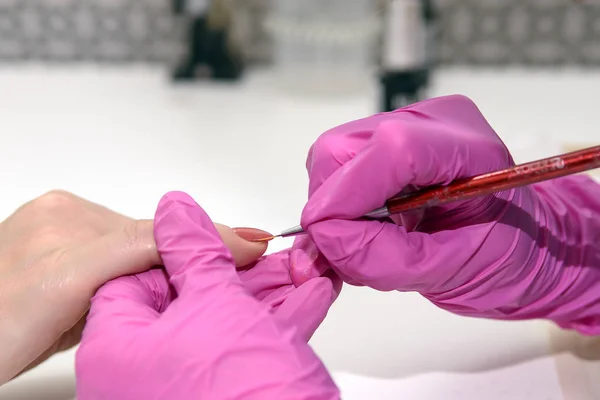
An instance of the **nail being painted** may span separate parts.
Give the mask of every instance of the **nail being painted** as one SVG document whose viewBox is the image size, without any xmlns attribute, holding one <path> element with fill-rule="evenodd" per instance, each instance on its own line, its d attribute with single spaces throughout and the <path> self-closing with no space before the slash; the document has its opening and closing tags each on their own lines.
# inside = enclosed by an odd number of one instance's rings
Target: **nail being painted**
<svg viewBox="0 0 600 400">
<path fill-rule="evenodd" d="M 275 237 L 271 233 L 261 230 L 253 228 L 234 228 L 233 231 L 240 237 L 245 240 L 253 242 L 264 242 L 272 240 Z"/>
</svg>

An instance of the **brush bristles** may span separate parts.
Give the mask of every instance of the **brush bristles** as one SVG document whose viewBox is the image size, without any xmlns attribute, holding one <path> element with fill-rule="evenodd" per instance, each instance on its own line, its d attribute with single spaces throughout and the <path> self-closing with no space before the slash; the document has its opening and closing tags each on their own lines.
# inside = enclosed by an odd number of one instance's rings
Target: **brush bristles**
<svg viewBox="0 0 600 400">
<path fill-rule="evenodd" d="M 277 236 L 266 236 L 268 237 L 260 238 L 252 240 L 254 242 L 268 242 L 274 239 Z"/>
</svg>

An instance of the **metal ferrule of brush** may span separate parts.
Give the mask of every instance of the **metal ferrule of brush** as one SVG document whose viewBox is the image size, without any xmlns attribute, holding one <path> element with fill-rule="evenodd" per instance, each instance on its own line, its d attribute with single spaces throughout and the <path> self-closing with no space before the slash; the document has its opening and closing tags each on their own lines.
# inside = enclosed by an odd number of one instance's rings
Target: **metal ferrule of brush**
<svg viewBox="0 0 600 400">
<path fill-rule="evenodd" d="M 303 228 L 299 225 L 292 228 L 282 231 L 278 236 L 282 237 L 283 238 L 293 236 L 304 233 L 304 232 Z"/>
<path fill-rule="evenodd" d="M 387 207 L 381 207 L 369 213 L 364 216 L 365 218 L 374 219 L 381 219 L 389 217 L 390 213 Z M 295 236 L 301 234 L 305 232 L 302 227 L 299 225 L 292 228 L 282 231 L 278 236 L 283 238 L 288 237 Z"/>
<path fill-rule="evenodd" d="M 390 216 L 390 213 L 387 207 L 381 207 L 369 213 L 364 216 L 365 218 L 376 219 L 381 219 L 386 218 Z"/>
</svg>

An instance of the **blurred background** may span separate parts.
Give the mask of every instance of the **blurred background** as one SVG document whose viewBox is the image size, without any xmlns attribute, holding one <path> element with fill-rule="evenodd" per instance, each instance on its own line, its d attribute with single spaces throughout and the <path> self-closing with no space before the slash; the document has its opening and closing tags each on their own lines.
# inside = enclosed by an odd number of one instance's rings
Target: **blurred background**
<svg viewBox="0 0 600 400">
<path fill-rule="evenodd" d="M 457 93 L 471 96 L 520 162 L 599 143 L 600 136 L 596 130 L 600 73 L 600 1 L 541 0 L 0 0 L 0 160 L 4 190 L 0 210 L 6 216 L 25 201 L 57 187 L 65 189 L 134 217 L 150 218 L 161 195 L 170 190 L 183 190 L 193 195 L 215 220 L 233 226 L 255 226 L 276 232 L 297 224 L 306 196 L 305 158 L 311 144 L 323 131 L 345 122 L 435 96 Z M 501 322 L 462 318 L 442 312 L 415 294 L 377 292 L 347 286 L 311 343 L 331 370 L 375 377 L 400 378 L 439 372 L 480 373 L 587 347 L 590 343 L 539 321 Z M 0 389 L 0 398 L 68 398 L 73 396 L 73 352 L 67 352 Z M 527 384 L 544 384 L 558 376 L 566 387 L 559 368 L 534 374 Z M 579 376 L 600 376 L 598 364 L 586 364 Z M 290 241 L 273 242 L 273 251 L 290 246 Z M 598 379 L 586 379 L 587 384 L 598 390 Z"/>
</svg>

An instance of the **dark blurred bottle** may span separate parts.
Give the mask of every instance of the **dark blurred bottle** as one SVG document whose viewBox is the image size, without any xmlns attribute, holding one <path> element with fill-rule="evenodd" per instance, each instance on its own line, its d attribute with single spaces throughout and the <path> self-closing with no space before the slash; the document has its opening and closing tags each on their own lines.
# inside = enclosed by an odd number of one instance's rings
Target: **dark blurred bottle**
<svg viewBox="0 0 600 400">
<path fill-rule="evenodd" d="M 416 102 L 425 98 L 425 90 L 429 86 L 431 71 L 433 67 L 435 58 L 436 15 L 433 0 L 389 0 L 386 7 L 381 59 L 381 67 L 380 78 L 382 102 L 380 106 L 381 111 L 390 111 Z"/>
<path fill-rule="evenodd" d="M 233 24 L 232 11 L 226 0 L 172 0 L 173 10 L 176 15 L 183 16 L 187 24 L 187 39 L 185 45 L 185 54 L 173 73 L 173 78 L 177 81 L 183 81 L 192 80 L 200 76 L 205 76 L 209 78 L 220 80 L 237 80 L 242 76 L 244 68 L 243 59 L 233 33 Z"/>
</svg>

